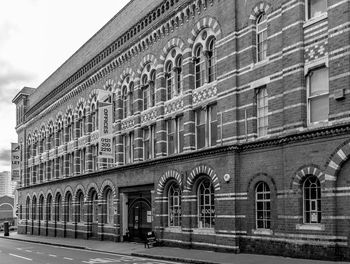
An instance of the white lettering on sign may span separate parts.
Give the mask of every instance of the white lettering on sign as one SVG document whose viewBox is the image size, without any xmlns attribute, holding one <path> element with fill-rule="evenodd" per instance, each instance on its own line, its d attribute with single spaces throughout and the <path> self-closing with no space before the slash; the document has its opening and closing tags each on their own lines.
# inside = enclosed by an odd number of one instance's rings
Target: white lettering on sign
<svg viewBox="0 0 350 264">
<path fill-rule="evenodd" d="M 17 143 L 11 143 L 11 175 L 12 181 L 19 181 L 20 175 L 20 145 Z"/>
</svg>

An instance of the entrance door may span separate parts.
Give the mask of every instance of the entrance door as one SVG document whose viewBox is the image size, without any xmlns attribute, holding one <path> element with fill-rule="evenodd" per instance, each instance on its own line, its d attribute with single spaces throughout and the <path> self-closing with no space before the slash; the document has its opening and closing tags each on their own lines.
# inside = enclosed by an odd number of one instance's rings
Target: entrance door
<svg viewBox="0 0 350 264">
<path fill-rule="evenodd" d="M 129 206 L 128 221 L 128 228 L 131 240 L 136 241 L 143 241 L 147 233 L 152 230 L 152 223 L 151 206 L 148 200 L 142 198 L 138 198 L 133 201 Z"/>
</svg>

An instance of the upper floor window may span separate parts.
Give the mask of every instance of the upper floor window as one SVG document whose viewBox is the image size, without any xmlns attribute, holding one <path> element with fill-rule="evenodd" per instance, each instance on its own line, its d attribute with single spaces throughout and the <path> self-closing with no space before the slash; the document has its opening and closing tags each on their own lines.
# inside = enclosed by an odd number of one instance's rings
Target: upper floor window
<svg viewBox="0 0 350 264">
<path fill-rule="evenodd" d="M 259 137 L 267 135 L 268 131 L 268 98 L 267 89 L 266 87 L 262 87 L 257 90 L 256 100 L 257 100 L 256 106 L 257 104 L 257 133 Z"/>
<path fill-rule="evenodd" d="M 174 79 L 173 68 L 172 62 L 168 62 L 166 68 L 165 79 L 166 77 L 166 85 L 167 97 L 166 95 L 167 100 L 169 100 L 173 98 L 174 92 L 175 83 Z"/>
<path fill-rule="evenodd" d="M 211 38 L 208 43 L 208 83 L 210 83 L 216 80 L 216 57 L 215 42 L 215 38 Z"/>
<path fill-rule="evenodd" d="M 155 125 L 150 125 L 152 126 L 145 127 L 143 130 L 143 146 L 144 156 L 144 160 L 147 160 L 155 157 L 156 152 L 155 145 L 156 141 L 155 134 Z"/>
<path fill-rule="evenodd" d="M 257 62 L 265 60 L 267 57 L 267 18 L 265 14 L 263 13 L 257 18 L 256 25 L 256 42 L 257 48 L 256 46 L 257 54 Z"/>
<path fill-rule="evenodd" d="M 214 189 L 210 178 L 206 177 L 202 179 L 198 186 L 197 198 L 198 204 L 198 227 L 201 228 L 213 228 L 215 225 L 215 214 L 214 193 Z"/>
<path fill-rule="evenodd" d="M 144 68 L 142 72 L 141 84 L 142 86 L 142 96 L 143 106 L 142 110 L 146 110 L 151 107 L 155 106 L 155 99 L 156 91 L 155 93 L 156 75 L 156 71 L 154 67 L 151 63 L 148 63 Z"/>
<path fill-rule="evenodd" d="M 124 86 L 122 92 L 122 106 L 123 112 L 122 117 L 125 118 L 127 117 L 128 113 L 128 95 L 127 88 L 128 87 Z"/>
<path fill-rule="evenodd" d="M 167 120 L 167 141 L 168 155 L 174 154 L 175 153 L 179 153 L 183 152 L 184 142 L 184 129 L 183 116 L 179 116 L 174 119 L 171 119 Z"/>
<path fill-rule="evenodd" d="M 217 105 L 215 104 L 213 105 L 207 106 L 206 108 L 202 108 L 197 110 L 196 113 L 196 145 L 197 149 L 199 149 L 210 146 L 214 146 L 216 145 L 217 137 Z"/>
<path fill-rule="evenodd" d="M 134 136 L 133 132 L 130 133 L 123 136 L 124 154 L 124 164 L 132 163 L 134 160 L 134 148 L 135 150 Z"/>
<path fill-rule="evenodd" d="M 315 17 L 317 17 L 327 12 L 327 0 L 307 0 L 307 19 L 311 19 Z"/>
<path fill-rule="evenodd" d="M 95 105 L 92 105 L 91 114 L 91 119 L 92 129 L 91 133 L 92 132 L 98 129 L 98 115 L 97 111 L 98 111 Z"/>
<path fill-rule="evenodd" d="M 149 89 L 150 95 L 150 107 L 156 106 L 155 105 L 155 100 L 156 102 L 155 98 L 156 94 L 155 89 L 156 76 L 156 72 L 157 71 L 153 70 L 150 75 Z"/>
<path fill-rule="evenodd" d="M 315 69 L 309 72 L 307 79 L 308 93 L 308 115 L 309 123 L 315 123 L 329 120 L 328 119 L 329 111 L 329 86 L 328 67 L 323 67 L 321 68 Z"/>
<path fill-rule="evenodd" d="M 147 75 L 144 75 L 142 78 L 142 90 L 143 106 L 143 110 L 147 110 L 149 106 L 149 90 L 148 79 Z"/>
<path fill-rule="evenodd" d="M 204 55 L 203 48 L 202 46 L 198 46 L 195 53 L 195 83 L 196 88 L 201 87 L 205 82 L 205 59 Z"/>
<path fill-rule="evenodd" d="M 271 225 L 271 207 L 270 190 L 268 185 L 264 182 L 261 182 L 257 184 L 255 192 L 256 208 L 255 207 L 256 213 L 256 228 L 259 229 L 270 229 Z"/>
<path fill-rule="evenodd" d="M 85 115 L 81 112 L 79 112 L 78 127 L 78 137 L 80 137 L 84 136 L 85 132 Z"/>
<path fill-rule="evenodd" d="M 315 176 L 311 175 L 312 176 L 308 176 L 304 182 L 303 187 L 304 210 L 304 223 L 320 223 L 321 221 L 321 190 L 320 183 L 319 179 Z"/>
</svg>

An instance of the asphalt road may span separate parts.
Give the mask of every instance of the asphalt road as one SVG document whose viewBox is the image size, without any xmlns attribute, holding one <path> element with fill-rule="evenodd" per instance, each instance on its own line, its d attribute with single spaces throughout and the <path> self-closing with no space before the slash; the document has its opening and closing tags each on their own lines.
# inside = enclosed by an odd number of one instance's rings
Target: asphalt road
<svg viewBox="0 0 350 264">
<path fill-rule="evenodd" d="M 174 264 L 177 262 L 172 262 L 156 260 L 127 256 L 84 250 L 62 247 L 46 245 L 34 243 L 2 239 L 0 242 L 0 264 L 31 264 L 29 263 L 38 264 L 74 264 L 78 263 L 93 264 L 116 263 L 139 264 Z"/>
</svg>

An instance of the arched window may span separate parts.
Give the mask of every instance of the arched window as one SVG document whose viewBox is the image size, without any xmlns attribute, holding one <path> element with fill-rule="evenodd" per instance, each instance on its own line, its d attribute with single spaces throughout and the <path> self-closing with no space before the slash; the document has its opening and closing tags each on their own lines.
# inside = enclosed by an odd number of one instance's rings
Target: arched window
<svg viewBox="0 0 350 264">
<path fill-rule="evenodd" d="M 66 207 L 65 209 L 66 213 L 65 211 L 66 219 L 65 217 L 66 222 L 72 222 L 73 220 L 72 200 L 72 196 L 70 192 L 68 192 L 66 196 L 66 202 L 65 200 Z"/>
<path fill-rule="evenodd" d="M 304 212 L 304 223 L 320 223 L 321 221 L 321 191 L 320 182 L 318 178 L 315 176 L 312 175 L 308 176 L 304 182 L 303 187 Z"/>
<path fill-rule="evenodd" d="M 213 228 L 215 225 L 215 215 L 214 192 L 214 188 L 213 188 L 211 180 L 209 178 L 205 177 L 200 182 L 198 186 L 197 198 L 198 202 L 198 227 L 201 228 Z"/>
<path fill-rule="evenodd" d="M 91 110 L 91 116 L 92 130 L 91 132 L 95 131 L 97 128 L 97 110 L 95 106 L 96 105 L 92 105 Z"/>
<path fill-rule="evenodd" d="M 271 227 L 271 200 L 270 196 L 271 196 L 269 187 L 265 182 L 261 182 L 257 184 L 255 191 L 255 199 L 256 203 L 255 207 L 256 213 L 256 228 L 259 229 L 270 229 Z"/>
<path fill-rule="evenodd" d="M 128 111 L 128 97 L 127 88 L 125 85 L 122 90 L 122 106 L 123 112 L 122 117 L 125 118 L 127 117 Z"/>
<path fill-rule="evenodd" d="M 181 192 L 179 186 L 174 182 L 170 185 L 168 193 L 168 226 L 181 226 L 181 213 L 182 215 L 181 208 Z"/>
<path fill-rule="evenodd" d="M 113 193 L 111 189 L 107 189 L 105 196 L 106 202 L 106 206 L 105 210 L 106 214 L 106 223 L 109 224 L 113 224 L 114 222 L 114 214 L 113 197 Z"/>
<path fill-rule="evenodd" d="M 129 94 L 128 98 L 129 104 L 129 114 L 131 117 L 134 113 L 134 95 L 133 97 L 134 89 L 134 84 L 132 81 L 129 86 Z"/>
<path fill-rule="evenodd" d="M 39 205 L 38 210 L 39 208 L 39 220 L 42 221 L 43 219 L 43 211 L 44 201 L 44 197 L 42 196 L 40 196 L 39 201 Z"/>
<path fill-rule="evenodd" d="M 197 47 L 195 54 L 195 87 L 198 88 L 202 86 L 205 82 L 205 59 L 202 46 L 201 45 Z"/>
<path fill-rule="evenodd" d="M 93 191 L 91 195 L 91 201 L 92 217 L 92 222 L 97 222 L 98 220 L 98 199 L 97 192 L 95 191 Z"/>
<path fill-rule="evenodd" d="M 76 215 L 77 219 L 76 217 L 76 222 L 83 222 L 84 218 L 84 194 L 80 191 L 77 197 L 78 197 L 77 200 Z"/>
<path fill-rule="evenodd" d="M 68 120 L 68 142 L 73 140 L 74 138 L 74 128 L 73 117 L 69 117 Z"/>
<path fill-rule="evenodd" d="M 29 220 L 30 214 L 30 199 L 31 198 L 27 197 L 26 204 L 26 211 L 25 215 L 26 213 L 25 219 L 28 220 Z"/>
<path fill-rule="evenodd" d="M 85 116 L 82 111 L 79 111 L 78 123 L 79 133 L 79 137 L 80 137 L 84 136 L 85 132 Z"/>
<path fill-rule="evenodd" d="M 182 93 L 183 80 L 182 67 L 182 56 L 178 56 L 177 60 L 176 61 L 176 67 L 175 71 L 176 79 L 176 95 L 178 95 Z"/>
<path fill-rule="evenodd" d="M 148 109 L 149 95 L 149 90 L 148 79 L 147 75 L 143 75 L 142 80 L 142 90 L 143 106 L 143 110 L 147 110 Z"/>
<path fill-rule="evenodd" d="M 62 212 L 62 199 L 61 194 L 57 194 L 56 198 L 55 215 L 55 220 L 58 222 L 62 220 L 61 216 Z"/>
<path fill-rule="evenodd" d="M 153 70 L 150 75 L 149 90 L 150 88 L 150 107 L 156 106 L 155 105 L 155 86 L 156 76 L 156 72 L 157 71 Z"/>
<path fill-rule="evenodd" d="M 50 193 L 47 198 L 46 207 L 46 217 L 47 221 L 51 221 L 52 219 L 51 214 L 52 216 L 52 197 Z"/>
<path fill-rule="evenodd" d="M 208 83 L 210 83 L 216 80 L 216 55 L 215 42 L 215 38 L 211 38 L 208 43 Z"/>
<path fill-rule="evenodd" d="M 263 13 L 257 18 L 256 23 L 256 42 L 257 58 L 257 62 L 265 60 L 267 56 L 267 18 L 265 14 Z"/>
<path fill-rule="evenodd" d="M 166 66 L 166 71 L 165 75 L 166 81 L 167 100 L 169 100 L 173 98 L 174 88 L 175 83 L 174 80 L 173 70 L 173 66 L 171 62 L 168 62 Z"/>
<path fill-rule="evenodd" d="M 36 218 L 37 210 L 36 212 L 37 206 L 37 200 L 35 196 L 33 197 L 32 206 L 32 220 L 36 220 Z"/>
</svg>

